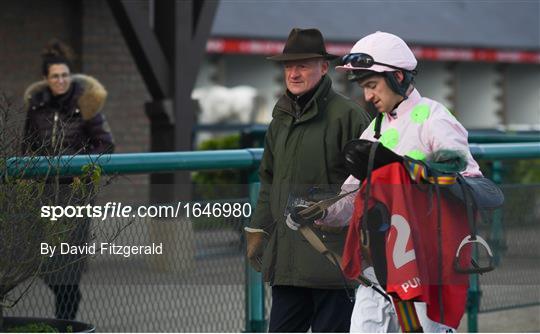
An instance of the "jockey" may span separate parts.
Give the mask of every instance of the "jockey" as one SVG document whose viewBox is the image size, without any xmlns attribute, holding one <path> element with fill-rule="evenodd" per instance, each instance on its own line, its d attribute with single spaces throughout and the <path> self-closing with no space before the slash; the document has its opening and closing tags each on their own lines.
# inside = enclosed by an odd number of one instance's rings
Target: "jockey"
<svg viewBox="0 0 540 334">
<path fill-rule="evenodd" d="M 363 91 L 365 100 L 376 108 L 378 115 L 372 123 L 362 134 L 360 138 L 371 141 L 379 141 L 383 146 L 399 155 L 422 161 L 440 161 L 439 152 L 455 152 L 467 166 L 461 171 L 461 175 L 473 181 L 474 187 L 486 189 L 493 187 L 488 180 L 483 178 L 477 162 L 473 158 L 469 149 L 466 130 L 444 106 L 436 101 L 421 96 L 414 84 L 417 61 L 410 49 L 402 39 L 395 35 L 383 32 L 377 32 L 360 39 L 343 59 L 343 65 L 335 67 L 339 71 L 346 72 L 349 80 L 357 83 Z M 351 332 L 397 332 L 399 329 L 394 307 L 371 289 L 359 287 L 356 294 L 356 300 L 351 322 Z M 354 209 L 355 194 L 345 197 L 327 209 L 322 219 L 316 220 L 315 224 L 331 226 L 343 226 L 348 225 Z M 372 248 L 376 240 L 372 239 L 371 260 L 364 254 L 365 264 L 375 262 L 375 266 L 367 266 L 363 268 L 363 275 L 376 283 L 377 279 L 385 286 L 385 269 L 381 269 L 381 265 L 377 266 L 377 257 L 384 257 L 384 245 L 381 252 Z M 415 302 L 419 322 L 425 332 L 450 332 L 456 330 L 453 327 L 430 320 L 426 313 L 426 303 Z M 351 175 L 342 186 L 342 194 L 358 188 L 361 181 Z M 385 239 L 383 234 L 376 239 L 383 244 Z"/>
</svg>

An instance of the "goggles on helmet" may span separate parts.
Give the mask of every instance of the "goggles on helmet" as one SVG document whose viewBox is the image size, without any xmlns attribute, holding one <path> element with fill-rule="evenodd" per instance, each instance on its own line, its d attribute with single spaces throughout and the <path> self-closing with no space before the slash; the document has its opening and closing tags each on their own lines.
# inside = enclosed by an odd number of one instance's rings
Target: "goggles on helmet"
<svg viewBox="0 0 540 334">
<path fill-rule="evenodd" d="M 371 55 L 363 53 L 351 53 L 342 57 L 342 64 L 348 64 L 350 63 L 353 67 L 362 68 L 368 69 L 374 65 L 379 65 L 388 67 L 394 69 L 409 72 L 415 73 L 415 70 L 411 71 L 395 66 L 388 64 L 382 63 L 375 61 Z"/>
</svg>

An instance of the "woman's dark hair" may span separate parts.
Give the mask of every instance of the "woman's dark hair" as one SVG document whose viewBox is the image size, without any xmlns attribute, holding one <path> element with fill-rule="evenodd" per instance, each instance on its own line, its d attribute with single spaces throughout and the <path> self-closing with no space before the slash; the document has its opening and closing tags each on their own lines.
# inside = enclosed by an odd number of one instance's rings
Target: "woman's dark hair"
<svg viewBox="0 0 540 334">
<path fill-rule="evenodd" d="M 72 49 L 68 46 L 57 39 L 53 39 L 45 47 L 42 52 L 42 73 L 44 76 L 48 76 L 49 66 L 56 64 L 64 64 L 71 69 L 74 58 L 74 54 Z"/>
</svg>

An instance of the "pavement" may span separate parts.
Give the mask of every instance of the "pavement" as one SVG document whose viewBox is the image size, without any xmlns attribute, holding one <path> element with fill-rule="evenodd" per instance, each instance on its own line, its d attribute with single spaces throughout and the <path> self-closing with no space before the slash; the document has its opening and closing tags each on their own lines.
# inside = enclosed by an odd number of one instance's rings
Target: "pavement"
<svg viewBox="0 0 540 334">
<path fill-rule="evenodd" d="M 492 312 L 480 313 L 478 316 L 478 332 L 507 333 L 529 333 L 540 332 L 540 306 L 531 306 L 529 307 L 518 308 Z M 458 329 L 458 332 L 467 332 L 467 316 L 465 314 Z"/>
</svg>

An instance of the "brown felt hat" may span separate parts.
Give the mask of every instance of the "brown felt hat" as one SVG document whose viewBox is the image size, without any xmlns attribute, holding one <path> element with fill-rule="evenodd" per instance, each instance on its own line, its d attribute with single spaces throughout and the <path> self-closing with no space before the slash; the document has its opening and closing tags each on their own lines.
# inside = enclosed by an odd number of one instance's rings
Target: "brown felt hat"
<svg viewBox="0 0 540 334">
<path fill-rule="evenodd" d="M 326 50 L 323 37 L 321 33 L 318 29 L 307 29 L 293 28 L 290 33 L 283 50 L 282 54 L 272 56 L 267 58 L 267 59 L 275 61 L 287 61 L 317 58 L 323 58 L 329 60 L 337 58 L 338 56 L 327 53 Z"/>
</svg>

